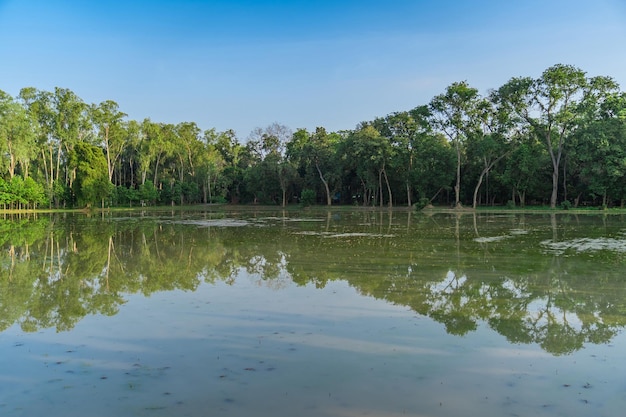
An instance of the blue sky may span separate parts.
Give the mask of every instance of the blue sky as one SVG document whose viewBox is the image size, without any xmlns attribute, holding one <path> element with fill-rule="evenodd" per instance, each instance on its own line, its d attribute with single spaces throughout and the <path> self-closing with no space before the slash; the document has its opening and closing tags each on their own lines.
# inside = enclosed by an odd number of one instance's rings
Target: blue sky
<svg viewBox="0 0 626 417">
<path fill-rule="evenodd" d="M 626 88 L 626 0 L 457 0 L 333 0 L 214 1 L 188 0 L 166 1 L 0 0 L 0 89 L 14 96 L 26 86 L 52 91 L 55 86 L 69 88 L 89 104 L 113 99 L 131 119 L 173 123 L 194 121 L 203 129 L 233 130 L 244 141 L 252 129 L 278 122 L 294 129 L 324 126 L 330 131 L 353 129 L 359 122 L 425 104 L 453 82 L 465 80 L 484 94 L 515 76 L 536 76 L 555 63 L 573 64 L 591 75 L 609 75 Z"/>
</svg>

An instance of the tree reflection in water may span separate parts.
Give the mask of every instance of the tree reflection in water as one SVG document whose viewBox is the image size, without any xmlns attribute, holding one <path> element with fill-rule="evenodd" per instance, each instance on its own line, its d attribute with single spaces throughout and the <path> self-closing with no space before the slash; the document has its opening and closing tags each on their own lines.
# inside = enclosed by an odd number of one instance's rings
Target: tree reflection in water
<svg viewBox="0 0 626 417">
<path fill-rule="evenodd" d="M 429 216 L 415 213 L 378 211 L 331 212 L 299 211 L 292 212 L 244 211 L 238 213 L 182 212 L 145 216 L 138 212 L 125 215 L 88 216 L 77 214 L 25 216 L 0 219 L 0 331 L 17 324 L 26 332 L 52 327 L 65 332 L 88 314 L 116 315 L 127 294 L 177 290 L 193 291 L 204 283 L 235 282 L 243 269 L 265 285 L 278 290 L 291 282 L 323 288 L 329 280 L 344 280 L 361 293 L 402 305 L 443 324 L 449 334 L 464 335 L 485 324 L 514 343 L 535 343 L 556 356 L 580 350 L 587 343 L 608 343 L 626 323 L 626 288 L 623 273 L 625 238 L 621 217 L 593 216 L 454 214 Z M 599 247 L 576 245 L 581 239 L 602 241 Z"/>
</svg>

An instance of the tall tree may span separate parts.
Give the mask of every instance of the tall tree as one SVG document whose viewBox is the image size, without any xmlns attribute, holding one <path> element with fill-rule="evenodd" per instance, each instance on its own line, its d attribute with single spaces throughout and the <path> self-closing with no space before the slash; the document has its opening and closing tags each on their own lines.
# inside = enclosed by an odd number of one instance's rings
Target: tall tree
<svg viewBox="0 0 626 417">
<path fill-rule="evenodd" d="M 584 119 L 583 109 L 593 105 L 598 102 L 598 98 L 615 89 L 617 85 L 606 77 L 587 79 L 584 71 L 571 65 L 557 64 L 545 70 L 539 78 L 535 79 L 528 77 L 513 78 L 500 88 L 497 92 L 502 99 L 519 118 L 529 125 L 533 133 L 543 141 L 547 149 L 552 165 L 552 190 L 550 198 L 550 207 L 555 209 L 558 199 L 559 177 L 562 159 L 567 138 L 571 135 Z"/>
<path fill-rule="evenodd" d="M 113 180 L 114 167 L 118 159 L 121 155 L 127 143 L 125 133 L 123 127 L 123 119 L 128 115 L 118 110 L 118 104 L 111 100 L 107 100 L 97 105 L 91 105 L 91 116 L 98 131 L 98 137 L 104 147 L 107 162 L 109 181 Z"/>
<path fill-rule="evenodd" d="M 106 159 L 101 148 L 86 142 L 77 142 L 70 151 L 68 160 L 68 164 L 76 173 L 76 178 L 73 184 L 72 189 L 76 197 L 78 205 L 87 207 L 91 207 L 99 202 L 104 206 L 104 201 L 110 194 L 112 185 L 108 179 L 108 175 Z"/>
<path fill-rule="evenodd" d="M 36 149 L 35 144 L 36 134 L 36 125 L 24 107 L 7 94 L 0 90 L 0 152 L 7 156 L 6 164 L 10 179 L 14 177 L 16 173 L 16 169 L 19 165 L 21 169 L 23 177 L 28 177 L 30 161 L 34 156 Z M 5 165 L 0 161 L 0 166 Z"/>
<path fill-rule="evenodd" d="M 293 170 L 288 166 L 288 162 L 285 157 L 286 145 L 293 135 L 291 130 L 288 127 L 275 122 L 265 128 L 255 128 L 252 132 L 249 138 L 248 146 L 264 165 L 261 170 L 255 170 L 256 174 L 254 176 L 257 180 L 260 173 L 264 172 L 265 181 L 261 182 L 262 186 L 266 191 L 271 188 L 270 184 L 264 183 L 267 181 L 272 182 L 273 178 L 277 179 L 282 196 L 280 204 L 284 207 L 287 201 L 287 190 L 294 177 Z M 270 193 L 265 192 L 265 197 L 268 198 Z"/>
<path fill-rule="evenodd" d="M 363 204 L 368 205 L 372 196 L 382 208 L 383 202 L 383 179 L 386 186 L 388 198 L 388 206 L 393 207 L 393 194 L 387 172 L 388 163 L 393 157 L 394 151 L 389 140 L 380 134 L 376 128 L 364 122 L 357 130 L 348 135 L 343 144 L 341 157 L 346 167 L 355 171 L 362 185 L 364 194 Z"/>
<path fill-rule="evenodd" d="M 211 203 L 218 190 L 218 182 L 224 175 L 224 170 L 226 166 L 226 162 L 217 147 L 217 143 L 220 141 L 220 137 L 224 133 L 217 133 L 214 128 L 204 132 L 203 137 L 203 147 L 197 156 L 198 174 L 201 180 L 201 185 L 204 203 Z M 225 197 L 223 190 L 220 197 Z"/>
<path fill-rule="evenodd" d="M 480 173 L 474 190 L 472 206 L 476 210 L 479 191 L 484 179 L 496 164 L 512 152 L 515 138 L 516 139 L 519 133 L 514 129 L 515 125 L 511 121 L 509 115 L 508 106 L 498 106 L 499 99 L 496 94 L 492 92 L 490 100 L 484 99 L 479 101 L 477 106 L 478 114 L 478 118 L 481 128 L 476 130 L 468 136 L 468 141 L 467 146 L 469 155 L 472 155 L 475 160 L 479 161 Z"/>
<path fill-rule="evenodd" d="M 287 155 L 289 160 L 293 161 L 294 165 L 299 166 L 305 170 L 305 174 L 314 184 L 314 178 L 319 178 L 323 187 L 326 203 L 329 207 L 332 203 L 332 199 L 331 184 L 337 181 L 339 175 L 337 171 L 337 165 L 335 160 L 335 156 L 337 152 L 337 145 L 341 137 L 336 133 L 328 133 L 324 127 L 317 127 L 315 132 L 311 134 L 304 129 L 299 129 L 287 144 Z"/>
<path fill-rule="evenodd" d="M 53 196 L 53 187 L 55 175 L 53 160 L 54 138 L 54 111 L 52 101 L 52 93 L 38 90 L 33 87 L 27 87 L 20 90 L 18 97 L 19 100 L 28 111 L 30 117 L 34 120 L 38 134 L 36 138 L 35 150 L 39 156 L 37 163 L 39 169 L 45 178 L 46 188 L 49 203 L 52 204 Z"/>
<path fill-rule="evenodd" d="M 435 128 L 440 130 L 452 143 L 456 151 L 457 158 L 456 171 L 456 183 L 454 187 L 455 193 L 455 206 L 460 207 L 461 168 L 465 142 L 468 136 L 474 133 L 478 128 L 478 105 L 480 101 L 478 90 L 469 86 L 465 80 L 461 82 L 456 82 L 447 87 L 445 93 L 435 96 L 431 101 L 429 105 L 432 116 L 432 122 Z"/>
</svg>

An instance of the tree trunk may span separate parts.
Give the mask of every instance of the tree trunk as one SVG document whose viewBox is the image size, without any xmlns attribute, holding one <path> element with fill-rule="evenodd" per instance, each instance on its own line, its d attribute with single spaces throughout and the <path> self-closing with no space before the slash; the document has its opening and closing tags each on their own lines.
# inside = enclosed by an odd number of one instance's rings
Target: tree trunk
<svg viewBox="0 0 626 417">
<path fill-rule="evenodd" d="M 552 145 L 550 131 L 551 126 L 548 126 L 545 138 L 551 160 L 553 165 L 552 182 L 552 191 L 550 201 L 550 206 L 553 210 L 556 206 L 558 195 L 559 170 L 560 162 L 562 154 L 562 141 L 564 133 L 562 131 L 559 141 L 559 145 L 557 150 L 557 154 L 555 155 Z"/>
<path fill-rule="evenodd" d="M 407 198 L 407 202 L 408 202 L 407 206 L 410 207 L 412 206 L 411 193 L 410 185 L 408 179 L 406 183 Z"/>
<path fill-rule="evenodd" d="M 477 205 L 477 197 L 479 189 L 482 183 L 485 172 L 485 170 L 484 168 L 479 177 L 478 182 L 475 188 L 473 196 L 473 209 L 476 209 Z"/>
<path fill-rule="evenodd" d="M 386 171 L 383 167 L 383 173 L 385 180 L 388 192 L 388 196 L 389 200 L 388 203 L 388 207 L 391 208 L 393 204 L 392 201 L 392 191 L 389 182 L 388 177 L 386 173 Z M 381 203 L 382 201 L 382 196 L 381 198 Z"/>
<path fill-rule="evenodd" d="M 552 209 L 556 208 L 557 199 L 558 191 L 558 184 L 559 176 L 558 167 L 554 166 L 554 168 L 552 176 L 552 191 L 550 201 L 550 206 Z"/>
<path fill-rule="evenodd" d="M 383 169 L 379 170 L 378 186 L 378 190 L 377 194 L 379 199 L 379 207 L 381 207 L 382 209 L 383 204 L 382 185 L 382 175 Z"/>
<path fill-rule="evenodd" d="M 320 178 L 325 188 L 327 204 L 330 207 L 332 203 L 329 188 L 328 183 L 325 179 L 322 173 L 318 163 L 316 161 L 316 168 L 318 172 Z"/>
<path fill-rule="evenodd" d="M 157 157 L 155 165 L 155 169 L 154 176 L 153 184 L 157 189 L 158 172 L 158 168 L 160 161 L 160 155 L 161 157 L 160 153 Z"/>
<path fill-rule="evenodd" d="M 460 189 L 461 167 L 461 157 L 460 146 L 458 136 L 456 142 L 457 160 L 456 179 L 456 183 L 454 188 L 455 192 L 455 207 L 459 207 L 460 205 Z"/>
<path fill-rule="evenodd" d="M 567 179 L 566 170 L 567 162 L 567 158 L 564 159 L 563 168 L 563 200 L 567 200 L 568 199 L 567 190 Z"/>
<path fill-rule="evenodd" d="M 111 162 L 110 152 L 109 139 L 109 128 L 107 125 L 105 128 L 105 135 L 104 139 L 105 145 L 107 164 L 108 171 L 109 177 L 109 181 L 112 181 L 113 169 Z"/>
</svg>

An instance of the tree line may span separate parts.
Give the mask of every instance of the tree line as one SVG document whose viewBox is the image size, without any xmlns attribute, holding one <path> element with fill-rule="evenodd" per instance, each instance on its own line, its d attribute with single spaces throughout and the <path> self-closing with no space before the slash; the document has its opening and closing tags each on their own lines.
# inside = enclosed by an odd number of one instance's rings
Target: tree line
<svg viewBox="0 0 626 417">
<path fill-rule="evenodd" d="M 227 202 L 269 204 L 349 204 L 369 206 L 424 206 L 429 204 L 451 206 L 527 205 L 574 206 L 625 206 L 626 183 L 626 95 L 610 76 L 591 77 L 575 66 L 559 64 L 546 69 L 538 78 L 516 77 L 483 95 L 465 81 L 453 83 L 428 103 L 359 123 L 353 130 L 330 132 L 324 128 L 292 130 L 278 123 L 254 129 L 243 142 L 231 131 L 201 130 L 195 122 L 165 123 L 130 120 L 113 100 L 90 105 L 66 87 L 44 92 L 32 87 L 23 88 L 15 98 L 0 90 L 0 205 L 7 208 L 120 206 Z"/>
</svg>

